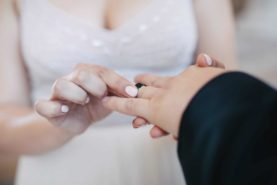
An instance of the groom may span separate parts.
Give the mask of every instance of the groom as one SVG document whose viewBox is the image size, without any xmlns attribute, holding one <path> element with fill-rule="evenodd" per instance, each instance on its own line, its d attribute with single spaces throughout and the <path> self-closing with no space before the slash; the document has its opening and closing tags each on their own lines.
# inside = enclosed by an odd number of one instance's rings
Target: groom
<svg viewBox="0 0 277 185">
<path fill-rule="evenodd" d="M 226 72 L 219 68 L 192 66 L 179 75 L 174 77 L 160 77 L 152 75 L 141 75 L 136 78 L 136 82 L 147 85 L 140 89 L 137 98 L 106 97 L 102 102 L 107 108 L 137 117 L 132 124 L 139 125 L 145 121 L 154 125 L 150 133 L 154 137 L 164 136 L 167 133 L 171 134 L 178 139 L 178 154 L 185 176 L 188 185 L 270 185 L 277 184 L 277 91 L 262 82 L 246 74 L 239 72 Z M 198 64 L 205 63 L 209 65 L 222 65 L 204 54 L 198 58 Z"/>
</svg>

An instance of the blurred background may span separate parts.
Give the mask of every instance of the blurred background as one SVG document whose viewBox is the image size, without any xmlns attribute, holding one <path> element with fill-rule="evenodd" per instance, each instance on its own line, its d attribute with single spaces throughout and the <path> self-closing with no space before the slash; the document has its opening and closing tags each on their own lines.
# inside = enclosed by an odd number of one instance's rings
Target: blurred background
<svg viewBox="0 0 277 185">
<path fill-rule="evenodd" d="M 277 0 L 233 0 L 236 14 L 237 35 L 238 49 L 238 55 L 240 67 L 242 70 L 250 73 L 269 83 L 276 88 L 277 86 L 277 16 Z M 17 157 L 15 156 L 0 156 L 0 185 L 12 185 L 16 169 Z"/>
<path fill-rule="evenodd" d="M 257 76 L 269 83 L 275 87 L 277 87 L 277 20 L 277 0 L 249 0 L 239 6 L 241 11 L 237 17 L 237 31 L 238 53 L 239 61 L 241 69 Z M 241 0 L 237 0 L 233 2 L 236 4 L 240 4 Z"/>
</svg>

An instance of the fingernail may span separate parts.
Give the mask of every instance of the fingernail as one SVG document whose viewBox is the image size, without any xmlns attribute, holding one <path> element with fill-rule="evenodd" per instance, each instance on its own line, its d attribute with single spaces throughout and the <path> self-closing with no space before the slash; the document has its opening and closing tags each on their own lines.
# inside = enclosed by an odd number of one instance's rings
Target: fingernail
<svg viewBox="0 0 277 185">
<path fill-rule="evenodd" d="M 210 66 L 212 66 L 213 62 L 210 56 L 206 54 L 204 54 L 205 62 Z"/>
<path fill-rule="evenodd" d="M 90 98 L 88 96 L 85 102 L 85 104 L 88 104 L 90 102 Z"/>
<path fill-rule="evenodd" d="M 136 87 L 128 86 L 125 88 L 125 91 L 128 95 L 132 97 L 136 97 L 138 93 L 138 89 Z"/>
<path fill-rule="evenodd" d="M 61 107 L 61 111 L 62 113 L 66 113 L 69 112 L 69 107 L 66 105 L 62 105 Z"/>
</svg>

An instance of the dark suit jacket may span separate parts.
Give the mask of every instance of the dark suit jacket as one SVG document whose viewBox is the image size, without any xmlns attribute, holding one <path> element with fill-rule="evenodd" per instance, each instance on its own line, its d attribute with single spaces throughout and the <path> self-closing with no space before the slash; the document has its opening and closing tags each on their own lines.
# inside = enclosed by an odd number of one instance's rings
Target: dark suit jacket
<svg viewBox="0 0 277 185">
<path fill-rule="evenodd" d="M 277 185 L 277 92 L 273 89 L 263 83 L 248 75 L 237 72 L 233 72 L 219 76 L 210 82 L 198 92 L 183 115 L 179 136 L 178 153 L 185 177 L 188 185 Z"/>
</svg>

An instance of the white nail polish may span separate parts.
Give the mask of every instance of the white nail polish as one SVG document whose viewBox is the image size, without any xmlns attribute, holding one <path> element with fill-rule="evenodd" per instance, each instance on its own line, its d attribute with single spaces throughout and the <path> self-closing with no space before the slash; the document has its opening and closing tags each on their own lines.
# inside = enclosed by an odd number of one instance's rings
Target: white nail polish
<svg viewBox="0 0 277 185">
<path fill-rule="evenodd" d="M 62 113 L 66 113 L 69 112 L 69 107 L 66 105 L 62 105 L 61 107 L 61 111 Z"/>
<path fill-rule="evenodd" d="M 90 102 L 90 98 L 88 96 L 85 102 L 85 104 L 88 104 Z"/>
<path fill-rule="evenodd" d="M 125 91 L 128 95 L 132 97 L 136 97 L 138 93 L 138 89 L 136 87 L 128 86 L 125 88 Z"/>
<path fill-rule="evenodd" d="M 206 54 L 204 54 L 205 59 L 206 63 L 210 66 L 212 66 L 213 62 L 210 56 Z"/>
</svg>

